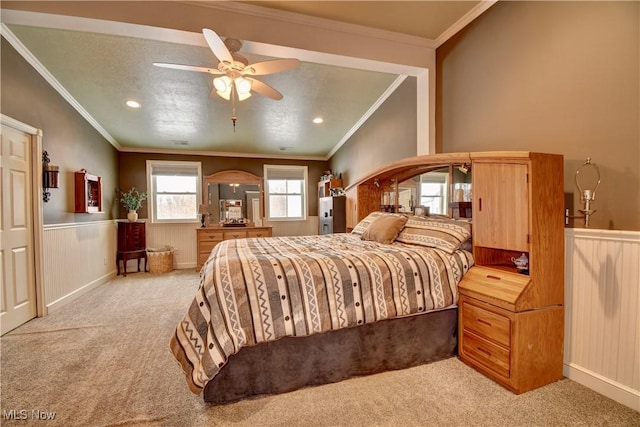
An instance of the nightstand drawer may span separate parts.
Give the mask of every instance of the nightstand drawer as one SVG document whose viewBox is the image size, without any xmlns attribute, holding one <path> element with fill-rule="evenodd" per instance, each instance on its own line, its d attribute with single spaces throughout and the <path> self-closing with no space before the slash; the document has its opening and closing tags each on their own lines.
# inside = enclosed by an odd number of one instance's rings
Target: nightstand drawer
<svg viewBox="0 0 640 427">
<path fill-rule="evenodd" d="M 463 333 L 462 353 L 468 357 L 473 359 L 498 374 L 506 378 L 510 377 L 510 354 L 509 350 L 505 349 L 474 334 L 465 330 Z"/>
<path fill-rule="evenodd" d="M 465 301 L 462 305 L 462 320 L 463 328 L 470 330 L 481 336 L 510 348 L 510 342 L 511 322 L 509 318 L 489 311 L 471 304 Z"/>
<path fill-rule="evenodd" d="M 234 230 L 232 231 L 226 231 L 223 233 L 224 237 L 224 240 L 237 239 L 242 238 L 246 238 L 247 236 L 247 231 Z"/>
</svg>

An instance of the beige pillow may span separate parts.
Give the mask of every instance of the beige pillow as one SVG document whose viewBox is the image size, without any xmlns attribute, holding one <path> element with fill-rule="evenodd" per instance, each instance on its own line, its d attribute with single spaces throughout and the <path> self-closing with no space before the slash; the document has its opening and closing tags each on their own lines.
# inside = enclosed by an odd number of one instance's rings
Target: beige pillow
<svg viewBox="0 0 640 427">
<path fill-rule="evenodd" d="M 375 218 L 361 235 L 361 239 L 364 240 L 374 241 L 385 244 L 389 244 L 393 242 L 404 226 L 408 218 L 405 216 L 397 215 L 383 215 Z"/>
<path fill-rule="evenodd" d="M 406 223 L 406 225 L 397 236 L 396 240 L 403 243 L 429 247 L 438 248 L 452 254 L 465 242 L 471 237 L 471 225 L 465 221 L 456 220 L 443 216 L 425 217 L 411 216 Z"/>
</svg>

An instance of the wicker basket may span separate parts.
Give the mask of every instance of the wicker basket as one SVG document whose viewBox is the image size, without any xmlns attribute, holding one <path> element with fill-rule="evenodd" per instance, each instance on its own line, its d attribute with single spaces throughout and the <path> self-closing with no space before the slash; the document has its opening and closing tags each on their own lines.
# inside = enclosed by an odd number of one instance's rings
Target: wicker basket
<svg viewBox="0 0 640 427">
<path fill-rule="evenodd" d="M 166 250 L 159 251 L 155 250 L 147 250 L 147 258 L 149 266 L 149 272 L 153 274 L 160 274 L 167 273 L 173 271 L 173 249 Z"/>
</svg>

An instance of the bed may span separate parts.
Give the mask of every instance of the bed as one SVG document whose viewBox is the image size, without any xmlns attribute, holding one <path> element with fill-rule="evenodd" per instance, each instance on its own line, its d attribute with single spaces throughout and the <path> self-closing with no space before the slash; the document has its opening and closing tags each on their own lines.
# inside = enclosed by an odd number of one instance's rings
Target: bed
<svg viewBox="0 0 640 427">
<path fill-rule="evenodd" d="M 412 366 L 452 356 L 456 352 L 457 304 L 457 284 L 473 263 L 472 254 L 462 247 L 471 235 L 468 223 L 442 218 L 425 218 L 406 215 L 375 212 L 366 217 L 349 233 L 315 236 L 253 238 L 223 241 L 215 247 L 201 271 L 201 283 L 188 311 L 178 325 L 170 345 L 172 353 L 183 369 L 190 390 L 212 403 L 224 403 L 255 395 L 280 393 L 311 385 L 334 382 L 355 376 Z"/>
</svg>

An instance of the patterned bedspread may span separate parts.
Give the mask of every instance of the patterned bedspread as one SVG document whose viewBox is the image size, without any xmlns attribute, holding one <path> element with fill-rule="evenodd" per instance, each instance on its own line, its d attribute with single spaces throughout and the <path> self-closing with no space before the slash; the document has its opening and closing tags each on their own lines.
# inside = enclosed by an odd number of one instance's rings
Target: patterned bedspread
<svg viewBox="0 0 640 427">
<path fill-rule="evenodd" d="M 321 236 L 254 238 L 224 241 L 216 246 L 201 272 L 201 284 L 186 314 L 177 327 L 170 346 L 173 354 L 184 370 L 190 390 L 198 395 L 225 364 L 229 356 L 236 353 L 243 347 L 288 336 L 304 336 L 390 318 L 417 314 L 445 308 L 457 303 L 457 283 L 473 263 L 472 254 L 463 250 L 450 255 L 441 250 L 398 243 L 386 244 L 361 240 L 360 236 L 351 234 L 334 234 Z"/>
</svg>

